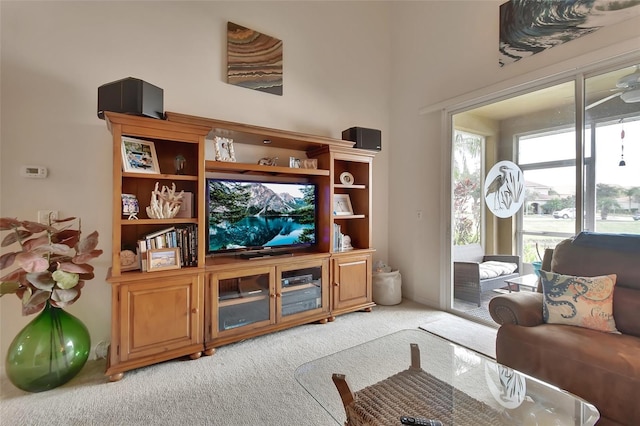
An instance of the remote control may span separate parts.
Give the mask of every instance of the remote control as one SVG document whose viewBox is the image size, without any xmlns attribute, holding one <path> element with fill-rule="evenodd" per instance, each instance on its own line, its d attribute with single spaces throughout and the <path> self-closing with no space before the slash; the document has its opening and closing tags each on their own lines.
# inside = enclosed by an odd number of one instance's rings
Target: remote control
<svg viewBox="0 0 640 426">
<path fill-rule="evenodd" d="M 400 416 L 400 420 L 403 425 L 429 426 L 443 426 L 442 422 L 438 420 L 434 420 L 430 419 L 413 417 L 407 416 Z"/>
</svg>

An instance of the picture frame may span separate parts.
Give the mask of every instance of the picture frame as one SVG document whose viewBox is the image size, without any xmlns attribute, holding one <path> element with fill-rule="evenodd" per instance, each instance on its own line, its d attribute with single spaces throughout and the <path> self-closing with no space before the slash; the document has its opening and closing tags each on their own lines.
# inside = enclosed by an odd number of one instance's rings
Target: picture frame
<svg viewBox="0 0 640 426">
<path fill-rule="evenodd" d="M 341 215 L 354 215 L 353 209 L 350 198 L 348 194 L 334 194 L 333 203 L 333 207 L 334 215 L 340 216 Z"/>
<path fill-rule="evenodd" d="M 179 248 L 163 248 L 161 249 L 155 249 L 147 250 L 147 272 L 176 269 L 180 269 L 181 267 L 180 263 Z"/>
<path fill-rule="evenodd" d="M 215 156 L 215 161 L 232 162 L 236 161 L 234 149 L 233 144 L 233 139 L 216 136 L 214 140 Z"/>
<path fill-rule="evenodd" d="M 152 141 L 149 141 L 123 136 L 121 146 L 123 170 L 125 172 L 152 174 L 160 174 L 160 170 L 155 145 Z"/>
</svg>

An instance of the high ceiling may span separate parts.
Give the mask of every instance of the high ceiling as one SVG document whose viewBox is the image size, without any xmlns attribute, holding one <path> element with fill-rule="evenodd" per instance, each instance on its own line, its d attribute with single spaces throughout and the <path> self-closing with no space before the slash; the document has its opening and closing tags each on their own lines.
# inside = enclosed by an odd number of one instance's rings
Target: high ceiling
<svg viewBox="0 0 640 426">
<path fill-rule="evenodd" d="M 562 106 L 573 105 L 575 93 L 574 82 L 568 82 L 515 97 L 483 106 L 472 110 L 473 114 L 485 118 L 500 121 Z M 616 93 L 616 83 L 623 77 L 633 73 L 637 69 L 633 66 L 591 77 L 585 80 L 586 104 L 588 105 Z M 623 106 L 624 102 L 617 97 L 602 104 L 612 108 L 615 104 Z M 640 103 L 637 103 L 637 110 L 640 114 Z"/>
</svg>

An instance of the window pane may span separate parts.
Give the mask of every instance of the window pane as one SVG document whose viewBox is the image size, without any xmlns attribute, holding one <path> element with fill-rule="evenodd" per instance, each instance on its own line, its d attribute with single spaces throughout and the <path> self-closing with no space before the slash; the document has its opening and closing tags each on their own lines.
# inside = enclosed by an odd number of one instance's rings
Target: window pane
<svg viewBox="0 0 640 426">
<path fill-rule="evenodd" d="M 542 134 L 542 133 L 531 136 L 524 136 L 519 138 L 519 156 L 518 160 L 520 165 L 561 160 L 575 159 L 575 150 L 576 144 L 574 131 L 564 131 L 562 132 Z"/>
<path fill-rule="evenodd" d="M 548 168 L 536 170 L 524 170 L 525 188 L 525 206 L 523 222 L 523 231 L 541 233 L 560 233 L 573 234 L 575 229 L 575 166 Z"/>
<path fill-rule="evenodd" d="M 484 140 L 482 136 L 460 131 L 455 131 L 453 145 L 453 187 L 454 245 L 461 245 L 481 242 L 481 221 L 482 201 L 481 192 L 482 152 L 484 145 Z"/>
<path fill-rule="evenodd" d="M 640 81 L 640 70 L 636 67 L 627 67 L 615 71 L 598 75 L 585 80 L 585 87 L 587 103 L 585 118 L 585 146 L 592 146 L 593 157 L 585 156 L 585 208 L 586 216 L 585 229 L 599 232 L 640 234 L 640 155 L 640 104 L 633 99 L 634 90 L 638 97 L 638 88 L 632 85 Z"/>
</svg>

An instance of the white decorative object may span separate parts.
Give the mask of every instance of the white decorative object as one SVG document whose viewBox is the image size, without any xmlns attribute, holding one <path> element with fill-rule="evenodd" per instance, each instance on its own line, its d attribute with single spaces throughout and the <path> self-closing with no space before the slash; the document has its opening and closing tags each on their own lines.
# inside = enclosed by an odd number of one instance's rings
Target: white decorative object
<svg viewBox="0 0 640 426">
<path fill-rule="evenodd" d="M 353 247 L 351 243 L 351 239 L 349 235 L 347 235 L 343 234 L 342 240 L 342 244 L 341 249 L 344 250 L 349 250 L 353 249 Z"/>
<path fill-rule="evenodd" d="M 490 392 L 496 401 L 504 407 L 508 409 L 514 409 L 520 406 L 525 399 L 526 393 L 526 379 L 518 372 L 510 368 L 498 364 L 486 362 L 485 365 L 485 378 Z"/>
<path fill-rule="evenodd" d="M 176 187 L 174 182 L 171 189 L 163 185 L 162 190 L 158 191 L 159 183 L 156 182 L 154 191 L 152 191 L 150 206 L 146 208 L 147 214 L 150 218 L 159 219 L 172 218 L 176 216 L 180 209 L 182 202 L 184 191 L 176 194 Z"/>
<path fill-rule="evenodd" d="M 520 208 L 524 201 L 524 178 L 521 169 L 514 163 L 510 161 L 500 161 L 493 166 L 486 176 L 484 189 L 486 205 L 493 214 L 501 218 L 505 218 L 513 216 Z"/>
<path fill-rule="evenodd" d="M 259 165 L 272 166 L 277 166 L 277 163 L 278 157 L 264 157 L 260 159 L 258 163 Z"/>
<path fill-rule="evenodd" d="M 349 186 L 354 184 L 354 177 L 350 172 L 346 172 L 346 171 L 340 174 L 340 182 L 344 185 L 349 185 Z"/>
<path fill-rule="evenodd" d="M 140 269 L 138 257 L 133 251 L 129 250 L 124 250 L 120 252 L 120 261 L 121 271 L 128 271 L 133 270 Z"/>
</svg>

